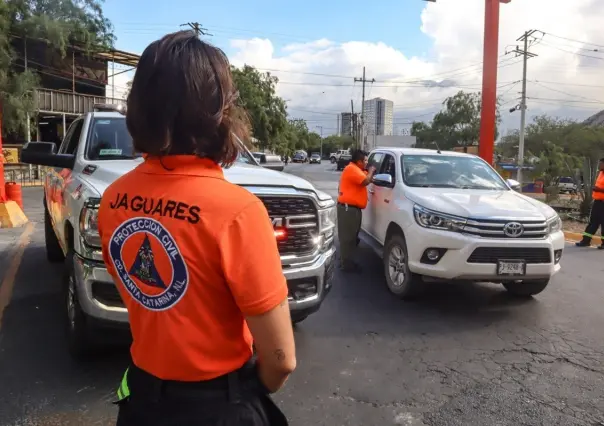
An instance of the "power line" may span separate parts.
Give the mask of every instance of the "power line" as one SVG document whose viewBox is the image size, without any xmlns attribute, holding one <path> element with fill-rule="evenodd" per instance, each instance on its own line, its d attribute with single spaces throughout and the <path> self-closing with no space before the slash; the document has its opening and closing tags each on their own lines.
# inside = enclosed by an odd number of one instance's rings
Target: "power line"
<svg viewBox="0 0 604 426">
<path fill-rule="evenodd" d="M 543 42 L 539 44 L 555 49 L 559 51 L 571 54 L 578 56 L 595 59 L 600 60 L 604 60 L 604 57 L 596 56 L 592 55 L 588 55 L 571 51 L 570 50 L 562 49 L 556 46 Z"/>
<path fill-rule="evenodd" d="M 599 102 L 601 102 L 596 99 L 584 97 L 585 96 L 576 95 L 563 91 L 558 90 L 537 82 L 536 84 L 548 90 L 563 94 L 569 96 L 585 99 L 586 100 Z"/>
<path fill-rule="evenodd" d="M 553 99 L 549 98 L 531 97 L 526 98 L 528 99 L 535 100 L 550 101 L 562 103 L 577 103 L 596 104 L 603 105 L 604 107 L 604 101 L 584 101 L 569 99 Z"/>
<path fill-rule="evenodd" d="M 545 35 L 543 36 L 548 35 L 552 37 L 564 40 L 582 44 L 595 46 L 600 48 L 604 48 L 604 45 L 588 42 L 570 38 L 557 35 L 539 30 L 535 30 Z"/>
</svg>

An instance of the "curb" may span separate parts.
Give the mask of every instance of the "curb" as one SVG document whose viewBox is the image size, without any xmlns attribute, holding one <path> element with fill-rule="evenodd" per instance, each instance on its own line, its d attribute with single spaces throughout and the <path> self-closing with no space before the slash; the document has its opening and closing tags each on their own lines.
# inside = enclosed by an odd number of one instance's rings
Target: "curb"
<svg viewBox="0 0 604 426">
<path fill-rule="evenodd" d="M 564 232 L 565 239 L 568 241 L 577 242 L 582 240 L 582 235 L 583 234 L 566 231 L 562 231 Z M 598 239 L 604 242 L 604 241 L 601 236 L 594 236 L 593 239 Z"/>
</svg>

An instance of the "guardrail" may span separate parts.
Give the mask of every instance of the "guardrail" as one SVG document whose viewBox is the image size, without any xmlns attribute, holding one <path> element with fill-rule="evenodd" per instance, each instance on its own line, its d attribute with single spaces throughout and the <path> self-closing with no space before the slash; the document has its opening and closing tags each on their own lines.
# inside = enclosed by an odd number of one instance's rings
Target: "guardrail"
<svg viewBox="0 0 604 426">
<path fill-rule="evenodd" d="M 4 176 L 5 182 L 14 182 L 19 184 L 23 187 L 30 187 L 43 186 L 48 167 L 25 164 L 4 164 Z"/>
</svg>

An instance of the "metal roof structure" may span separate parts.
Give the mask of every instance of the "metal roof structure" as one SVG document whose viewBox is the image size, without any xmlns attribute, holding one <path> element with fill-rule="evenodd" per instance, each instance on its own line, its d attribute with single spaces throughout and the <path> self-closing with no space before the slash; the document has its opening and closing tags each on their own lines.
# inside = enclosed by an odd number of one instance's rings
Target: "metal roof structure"
<svg viewBox="0 0 604 426">
<path fill-rule="evenodd" d="M 140 55 L 135 54 L 119 50 L 114 49 L 104 52 L 98 52 L 93 54 L 94 57 L 116 63 L 133 67 L 137 67 L 140 57 Z"/>
<path fill-rule="evenodd" d="M 94 52 L 96 51 L 90 51 L 78 45 L 73 44 L 68 46 L 68 49 L 86 54 L 93 58 L 117 63 L 133 67 L 137 67 L 140 57 L 140 55 L 116 49 L 110 49 L 106 51 Z M 48 40 L 41 38 L 31 37 L 30 40 L 33 40 L 49 44 Z M 11 38 L 23 39 L 23 37 L 15 34 L 10 34 Z"/>
</svg>

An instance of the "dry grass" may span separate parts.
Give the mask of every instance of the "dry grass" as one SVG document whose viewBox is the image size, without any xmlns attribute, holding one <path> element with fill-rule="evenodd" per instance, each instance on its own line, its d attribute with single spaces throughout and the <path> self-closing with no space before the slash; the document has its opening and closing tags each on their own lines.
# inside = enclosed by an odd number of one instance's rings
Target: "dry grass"
<svg viewBox="0 0 604 426">
<path fill-rule="evenodd" d="M 581 222 L 568 219 L 564 219 L 566 220 L 563 220 L 563 229 L 566 231 L 571 232 L 578 233 L 580 234 L 584 232 L 586 225 L 586 223 Z M 597 231 L 595 235 L 601 235 L 601 231 Z"/>
</svg>

